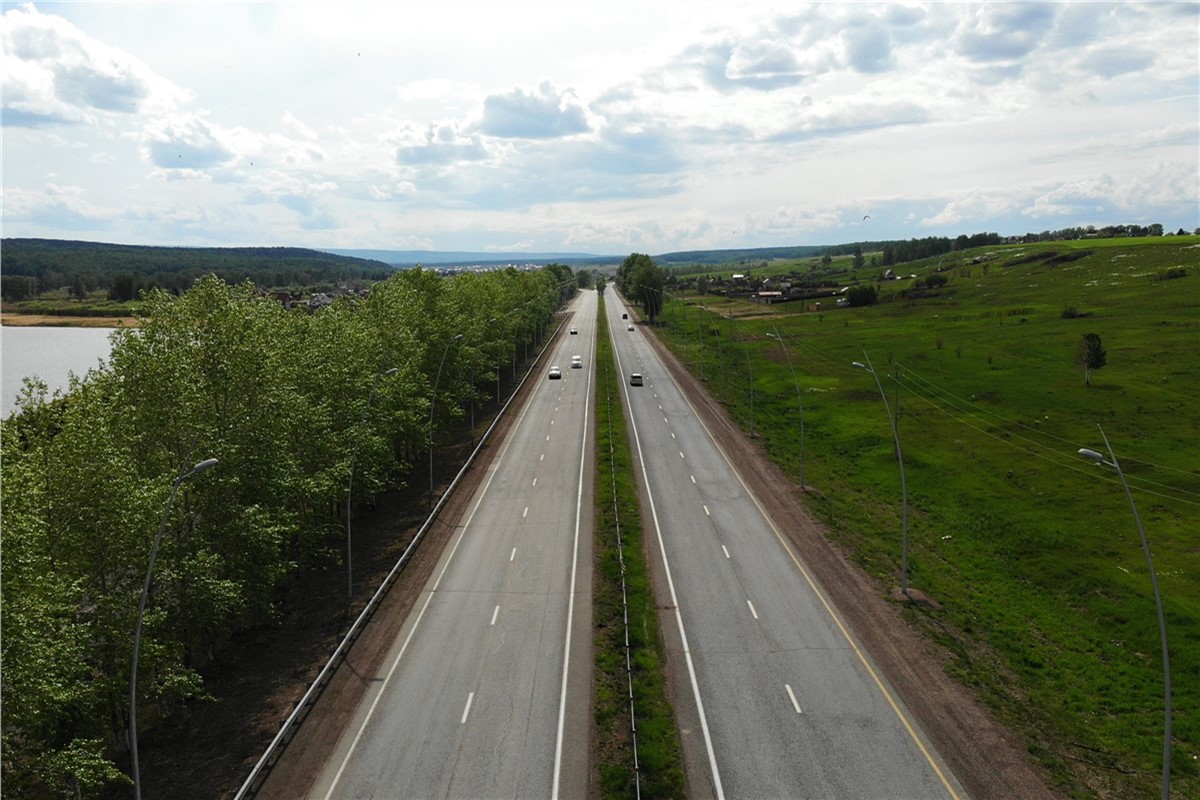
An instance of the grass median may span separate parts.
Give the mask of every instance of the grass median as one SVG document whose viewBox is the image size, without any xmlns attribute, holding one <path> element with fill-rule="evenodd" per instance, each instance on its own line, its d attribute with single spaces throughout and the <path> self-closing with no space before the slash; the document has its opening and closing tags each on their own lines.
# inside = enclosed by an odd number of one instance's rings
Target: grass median
<svg viewBox="0 0 1200 800">
<path fill-rule="evenodd" d="M 621 379 L 615 364 L 601 297 L 597 332 L 596 379 L 596 508 L 593 605 L 597 747 L 596 760 L 602 798 L 659 798 L 684 796 L 684 784 L 679 741 L 665 673 L 664 649 L 658 624 L 655 601 L 644 550 L 635 475 L 620 397 Z"/>
</svg>

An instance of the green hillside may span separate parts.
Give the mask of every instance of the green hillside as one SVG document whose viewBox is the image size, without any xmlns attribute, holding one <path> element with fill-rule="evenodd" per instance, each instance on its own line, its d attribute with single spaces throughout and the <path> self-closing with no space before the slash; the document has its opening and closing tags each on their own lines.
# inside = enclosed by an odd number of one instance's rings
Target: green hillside
<svg viewBox="0 0 1200 800">
<path fill-rule="evenodd" d="M 815 488 L 807 504 L 887 591 L 900 580 L 902 495 L 891 429 L 875 379 L 851 362 L 873 363 L 890 407 L 897 411 L 910 507 L 909 583 L 933 603 L 907 605 L 907 617 L 952 653 L 951 670 L 1027 738 L 1027 747 L 1066 792 L 1079 797 L 1157 797 L 1163 758 L 1163 672 L 1154 599 L 1134 517 L 1115 471 L 1080 457 L 1079 448 L 1105 451 L 1100 424 L 1127 476 L 1152 552 L 1166 612 L 1174 695 L 1172 766 L 1175 796 L 1199 796 L 1200 721 L 1191 711 L 1200 706 L 1200 587 L 1196 543 L 1200 511 L 1200 367 L 1195 357 L 1200 327 L 1200 236 L 1177 236 L 988 246 L 904 264 L 902 280 L 881 280 L 880 253 L 867 252 L 856 269 L 853 257 L 775 263 L 735 285 L 727 272 L 706 275 L 709 292 L 697 292 L 698 277 L 676 277 L 657 332 L 789 474 Z M 768 305 L 754 299 L 761 279 L 769 272 L 801 282 L 812 275 L 877 291 L 876 304 L 839 308 L 834 297 Z M 1076 355 L 1086 333 L 1099 336 L 1107 357 L 1087 383 Z"/>
</svg>

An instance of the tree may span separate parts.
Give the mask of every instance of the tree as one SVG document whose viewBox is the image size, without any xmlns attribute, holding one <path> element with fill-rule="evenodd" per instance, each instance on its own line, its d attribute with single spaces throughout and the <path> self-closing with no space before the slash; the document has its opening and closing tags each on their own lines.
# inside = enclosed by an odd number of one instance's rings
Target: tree
<svg viewBox="0 0 1200 800">
<path fill-rule="evenodd" d="M 860 244 L 855 244 L 853 252 L 854 262 L 854 267 L 856 270 L 861 269 L 864 265 L 864 257 Z"/>
<path fill-rule="evenodd" d="M 1102 345 L 1099 335 L 1094 333 L 1088 333 L 1083 335 L 1077 350 L 1077 362 L 1083 367 L 1085 379 L 1085 385 L 1090 385 L 1091 371 L 1104 367 L 1106 363 L 1106 352 Z"/>
<path fill-rule="evenodd" d="M 851 287 L 847 294 L 849 305 L 853 307 L 872 305 L 876 303 L 878 298 L 878 292 L 875 286 L 867 284 Z"/>
</svg>

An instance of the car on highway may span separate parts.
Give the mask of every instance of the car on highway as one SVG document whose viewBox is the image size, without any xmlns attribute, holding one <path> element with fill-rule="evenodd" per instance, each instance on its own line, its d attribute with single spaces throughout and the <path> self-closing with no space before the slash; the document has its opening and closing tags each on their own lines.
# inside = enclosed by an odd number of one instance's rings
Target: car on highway
<svg viewBox="0 0 1200 800">
<path fill-rule="evenodd" d="M 622 313 L 622 319 L 628 319 L 628 313 Z"/>
<path fill-rule="evenodd" d="M 582 368 L 582 358 L 578 355 L 574 355 L 572 358 L 571 368 L 575 369 Z"/>
<path fill-rule="evenodd" d="M 639 373 L 631 373 L 629 381 L 631 386 L 643 386 L 643 376 Z"/>
<path fill-rule="evenodd" d="M 548 379 L 553 380 L 561 379 L 561 369 L 557 366 L 552 366 L 549 371 L 548 375 Z"/>
<path fill-rule="evenodd" d="M 574 327 L 573 326 L 570 330 L 570 334 L 573 335 L 577 335 L 578 333 L 578 329 Z"/>
<path fill-rule="evenodd" d="M 627 330 L 630 331 L 634 331 L 634 325 L 631 324 L 627 326 Z"/>
</svg>

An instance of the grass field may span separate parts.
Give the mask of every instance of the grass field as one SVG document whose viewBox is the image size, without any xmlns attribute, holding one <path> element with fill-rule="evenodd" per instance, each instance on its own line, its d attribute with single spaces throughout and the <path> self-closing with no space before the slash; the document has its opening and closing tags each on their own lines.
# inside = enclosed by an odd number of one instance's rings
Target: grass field
<svg viewBox="0 0 1200 800">
<path fill-rule="evenodd" d="M 924 278 L 938 270 L 949 282 L 919 298 L 899 296 L 912 280 L 881 282 L 879 305 L 812 310 L 812 303 L 766 306 L 673 287 L 657 332 L 791 475 L 815 488 L 809 506 L 886 586 L 900 583 L 901 486 L 889 421 L 873 376 L 851 364 L 871 360 L 898 420 L 910 508 L 909 583 L 935 603 L 908 607 L 909 619 L 951 650 L 955 673 L 1028 740 L 1029 749 L 1064 791 L 1078 797 L 1156 797 L 1162 764 L 1164 690 L 1158 626 L 1147 566 L 1129 502 L 1114 471 L 1079 457 L 1079 447 L 1104 451 L 1101 424 L 1130 483 L 1151 548 L 1166 610 L 1173 688 L 1172 792 L 1177 797 L 1200 794 L 1200 405 L 1200 236 L 996 246 L 903 265 L 895 271 Z M 1097 333 L 1108 353 L 1087 387 L 1075 351 L 1085 333 Z M 882 269 L 867 267 L 854 274 L 848 259 L 839 259 L 846 283 L 873 282 Z M 804 272 L 813 262 L 772 263 L 752 274 Z"/>
</svg>

